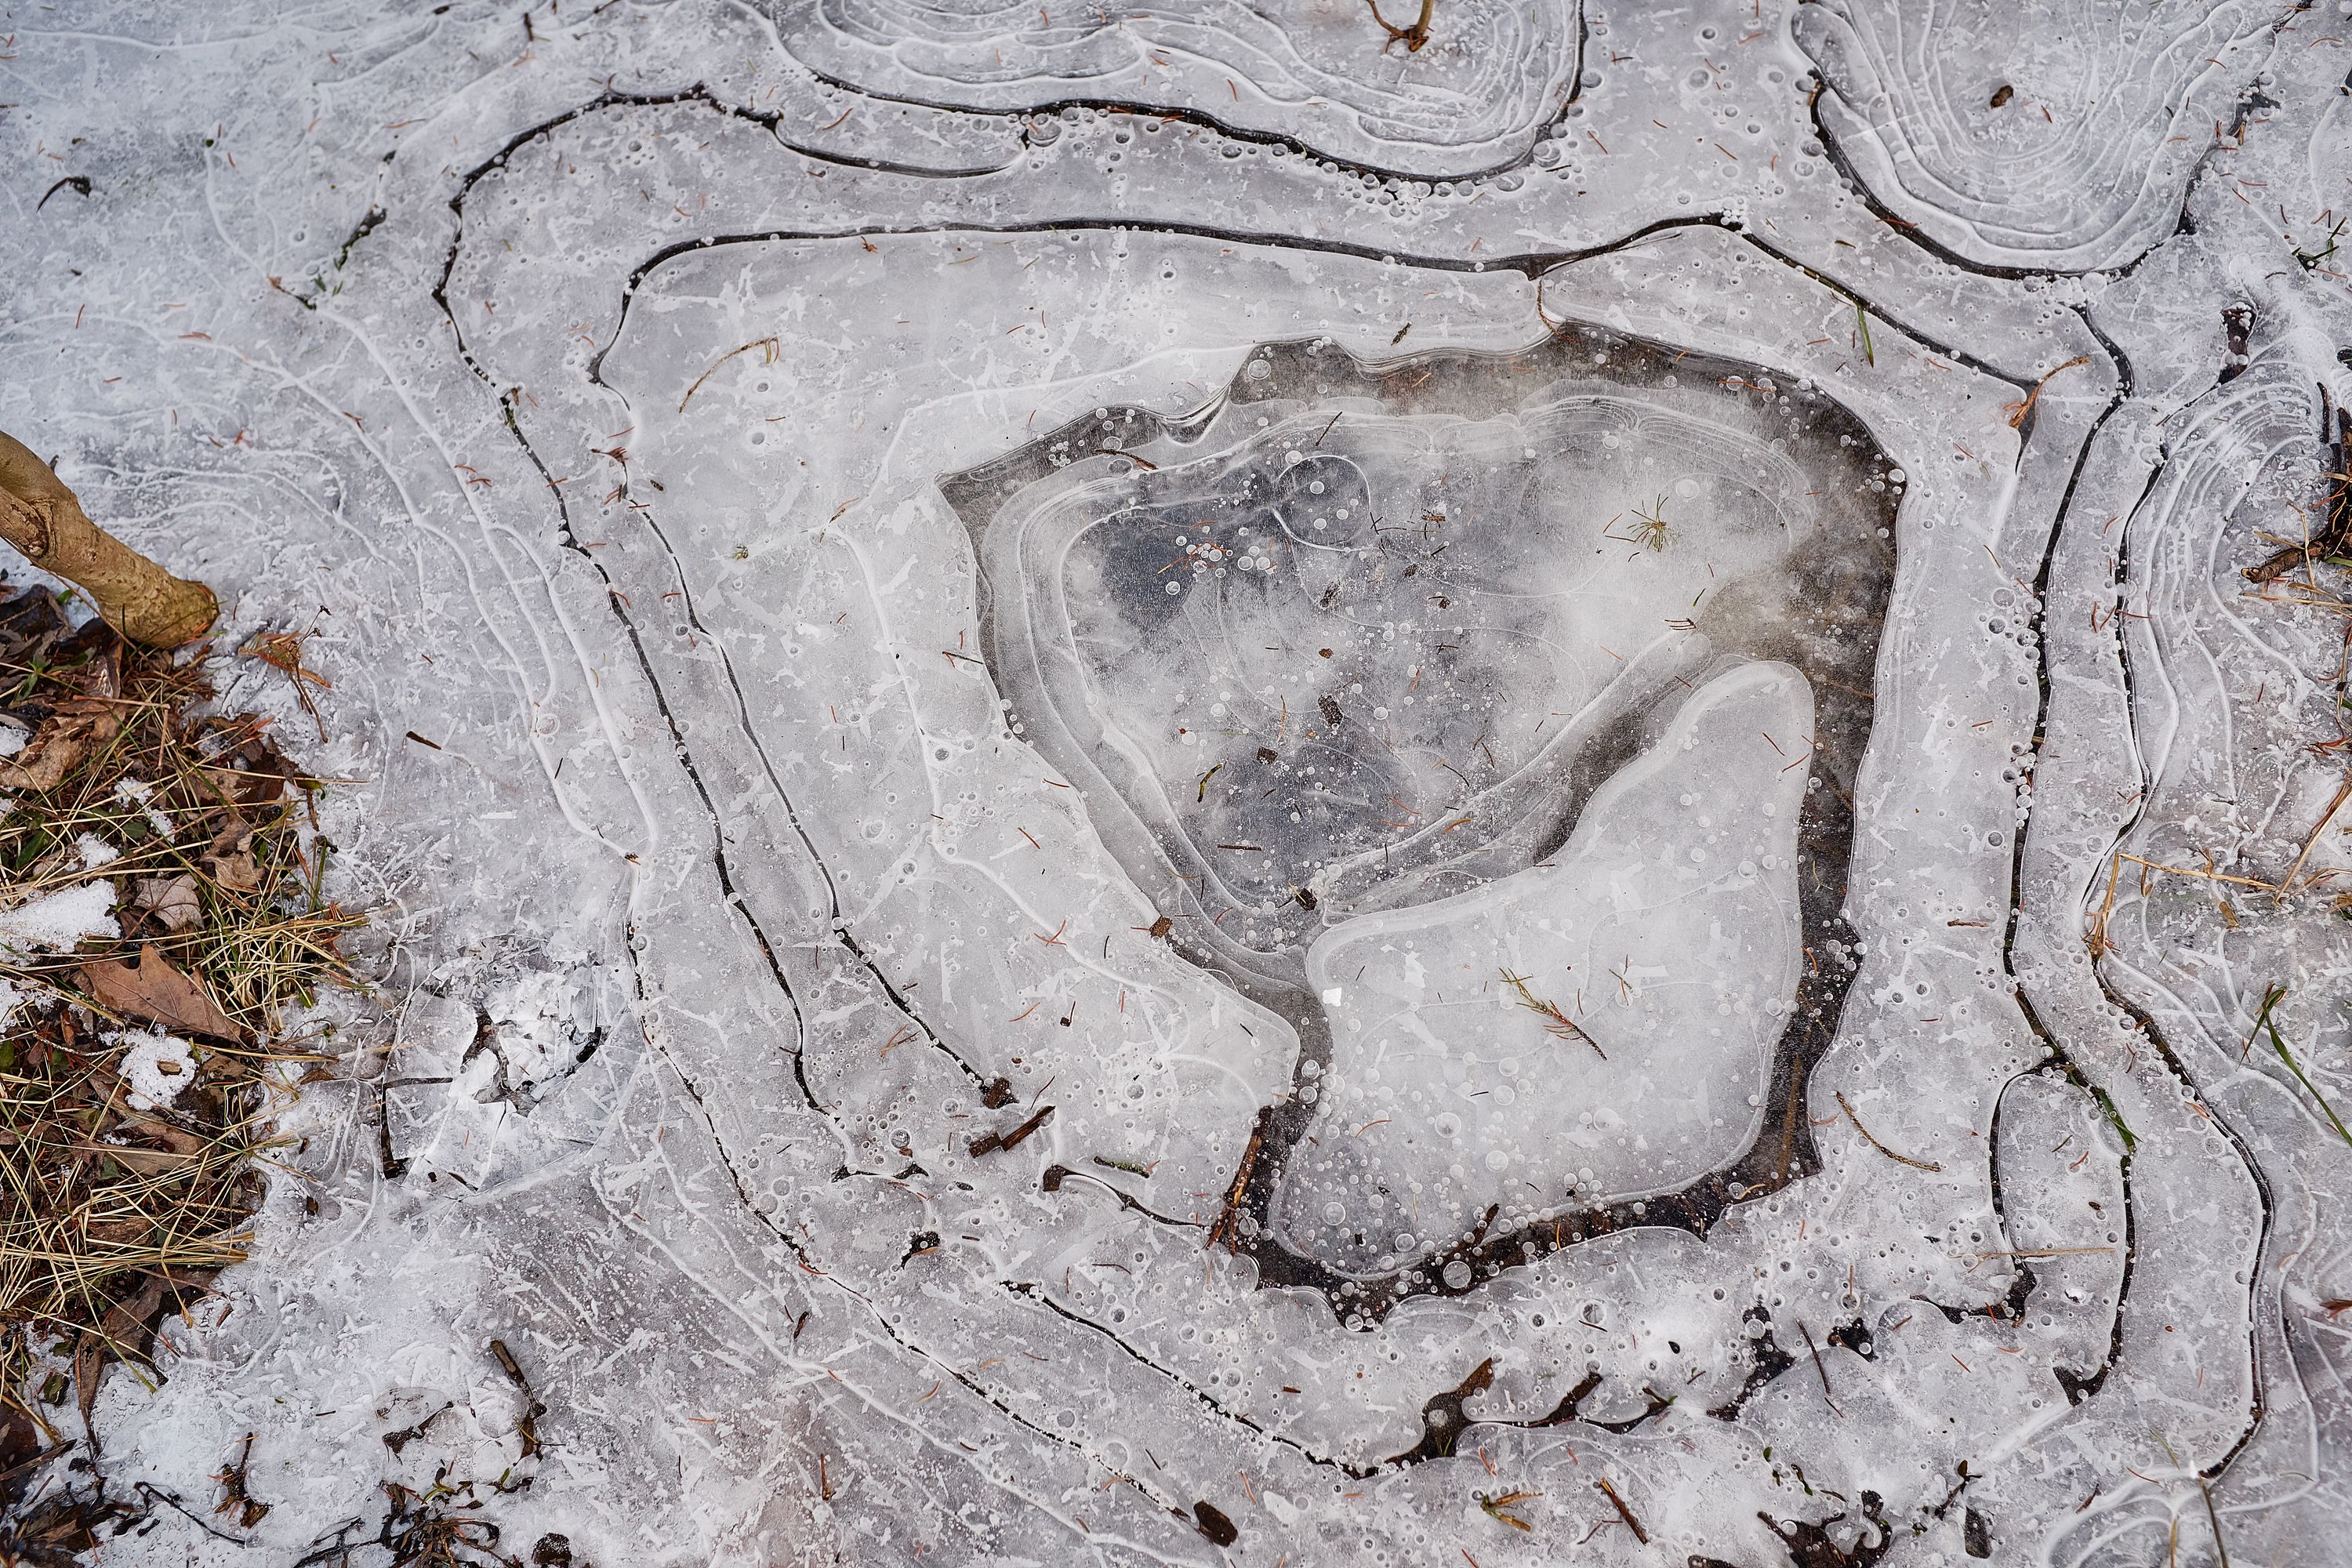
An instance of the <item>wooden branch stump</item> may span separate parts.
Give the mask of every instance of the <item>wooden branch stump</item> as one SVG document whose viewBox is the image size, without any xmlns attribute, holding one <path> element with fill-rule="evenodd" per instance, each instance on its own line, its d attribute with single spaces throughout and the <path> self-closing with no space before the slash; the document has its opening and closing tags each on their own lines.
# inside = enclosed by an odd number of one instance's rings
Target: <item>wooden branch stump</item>
<svg viewBox="0 0 2352 1568">
<path fill-rule="evenodd" d="M 218 610 L 214 594 L 202 584 L 177 577 L 92 523 L 71 491 L 37 455 L 4 432 L 0 432 L 0 538 L 21 552 L 35 566 L 68 580 L 88 595 L 97 612 L 129 640 L 151 647 L 173 647 L 199 637 L 212 626 Z"/>
</svg>

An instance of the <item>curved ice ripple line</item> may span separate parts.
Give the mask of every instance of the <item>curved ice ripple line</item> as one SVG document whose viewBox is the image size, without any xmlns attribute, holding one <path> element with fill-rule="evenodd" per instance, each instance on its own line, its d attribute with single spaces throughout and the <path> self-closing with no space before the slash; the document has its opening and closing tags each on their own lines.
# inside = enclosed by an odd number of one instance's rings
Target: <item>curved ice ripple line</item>
<svg viewBox="0 0 2352 1568">
<path fill-rule="evenodd" d="M 2144 1552 L 2122 1560 L 2112 1553 L 2152 1519 L 2176 1514 L 2145 1476 L 2112 1487 L 2119 1463 L 2163 1472 L 2198 1496 L 2148 1437 L 2142 1413 L 2158 1342 L 2171 1331 L 2147 1313 L 2173 1302 L 2164 1320 L 2211 1323 L 2214 1304 L 2202 1292 L 2228 1293 L 2211 1256 L 2168 1245 L 2178 1218 L 2217 1208 L 2266 1232 L 2265 1195 L 2252 1180 L 2233 1197 L 2228 1173 L 2251 1166 L 2245 1149 L 2212 1130 L 2211 1119 L 2181 1112 L 2197 1104 L 2182 1066 L 2142 1014 L 2131 1014 L 2103 981 L 2093 984 L 2090 956 L 2075 947 L 2099 910 L 2108 857 L 2123 844 L 2097 828 L 2097 810 L 2052 813 L 2036 801 L 2032 848 L 2021 858 L 2018 956 L 2074 953 L 2079 971 L 2042 957 L 2018 964 L 2038 1021 L 2103 1100 L 2103 1113 L 2137 1131 L 2137 1152 L 2126 1151 L 2125 1303 L 2106 1358 L 2069 1412 L 1987 1475 L 1975 1492 L 1994 1512 L 1997 1546 L 2014 1542 L 2037 1563 L 2081 1565 L 2149 1561 Z M 2123 704 L 2146 700 L 2145 684 L 2163 678 L 2140 660 L 2137 681 L 2125 666 L 2116 621 L 2100 622 L 2118 608 L 2105 533 L 2091 531 L 2105 505 L 2073 506 L 2044 572 L 2048 574 L 2046 728 L 2053 740 L 2035 772 L 2045 802 L 2097 796 L 2116 769 L 2134 781 L 2149 775 L 2138 728 L 2126 726 Z M 2080 501 L 2138 491 L 2129 514 L 2146 516 L 2181 481 L 2178 468 L 2138 467 L 2130 419 L 2104 426 L 2087 463 Z M 2126 535 L 2118 553 L 2135 581 L 2143 547 Z M 2126 812 L 2116 830 L 2128 840 L 2140 812 Z M 2156 1245 L 2144 1258 L 2137 1250 L 2151 1236 Z M 2176 1416 L 2185 1404 L 2166 1392 Z"/>
<path fill-rule="evenodd" d="M 2190 179 L 2267 55 L 2273 18 L 2249 0 L 2223 0 L 2191 20 L 2168 7 L 2101 0 L 2064 0 L 2070 51 L 2028 57 L 2016 52 L 2022 34 L 2003 8 L 1901 7 L 1883 0 L 1816 0 L 1799 8 L 1792 30 L 1825 82 L 1817 110 L 1825 136 L 1874 198 L 1964 261 L 1990 268 L 2087 269 L 2127 264 L 2170 233 Z"/>
<path fill-rule="evenodd" d="M 2311 826 L 2292 787 L 2294 764 L 2269 752 L 2243 688 L 2247 675 L 2285 686 L 2290 709 L 2302 678 L 2296 659 L 2329 650 L 2296 640 L 2291 622 L 2262 626 L 2224 585 L 2242 582 L 2247 503 L 2289 451 L 2310 441 L 2311 395 L 2304 369 L 2275 352 L 2191 406 L 2133 531 L 2154 535 L 2147 546 L 2133 545 L 2130 580 L 2144 615 L 2130 624 L 2125 644 L 2136 677 L 2133 723 L 2147 760 L 2148 813 L 2118 845 L 2168 865 L 2196 864 L 2194 849 L 2208 841 L 2196 815 L 2262 793 L 2238 841 L 2254 850 L 2234 871 L 2274 879 Z M 2301 1498 L 2323 1475 L 2314 1394 L 2291 1331 L 2299 1318 L 2287 1300 L 2309 1271 L 2281 1272 L 2326 1244 L 2326 1211 L 2312 1198 L 2327 1189 L 2308 1163 L 2340 1156 L 2340 1146 L 2277 1064 L 2246 1050 L 2255 994 L 2247 983 L 2278 974 L 2304 982 L 2290 955 L 2333 949 L 2333 917 L 2321 909 L 2283 907 L 2244 936 L 2230 937 L 2238 922 L 2209 902 L 2166 896 L 2187 884 L 2168 876 L 2152 888 L 2123 879 L 2114 916 L 2125 937 L 2099 965 L 2117 994 L 2164 1022 L 2165 1039 L 2228 1132 L 2262 1193 L 2261 1267 L 2252 1274 L 2249 1326 L 2260 1377 L 2245 1432 L 2224 1457 L 2222 1517 L 2263 1513 Z"/>
<path fill-rule="evenodd" d="M 1426 44 L 1415 49 L 1390 38 L 1368 11 L 1346 10 L 1336 19 L 1296 0 L 1166 0 L 1119 14 L 1066 0 L 1059 6 L 1030 0 L 761 0 L 787 49 L 809 67 L 867 95 L 987 111 L 1034 110 L 1078 98 L 1190 112 L 1246 131 L 1297 138 L 1316 153 L 1427 178 L 1462 176 L 1526 157 L 1541 130 L 1574 93 L 1583 39 L 1580 1 L 1453 0 L 1435 13 Z M 1401 0 L 1391 21 L 1410 25 L 1418 11 Z"/>
</svg>

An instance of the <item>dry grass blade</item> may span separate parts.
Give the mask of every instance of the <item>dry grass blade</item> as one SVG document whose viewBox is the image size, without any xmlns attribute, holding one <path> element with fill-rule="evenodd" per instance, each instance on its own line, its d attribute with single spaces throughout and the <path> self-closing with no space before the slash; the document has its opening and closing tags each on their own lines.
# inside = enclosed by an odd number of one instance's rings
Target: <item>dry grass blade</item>
<svg viewBox="0 0 2352 1568">
<path fill-rule="evenodd" d="M 743 343 L 723 354 L 699 374 L 682 398 L 677 411 L 682 414 L 693 396 L 713 374 L 730 360 L 755 348 L 764 350 L 763 364 L 774 364 L 781 354 L 780 340 L 772 335 Z"/>
<path fill-rule="evenodd" d="M 2275 1052 L 2297 1082 L 2317 1105 L 2335 1131 L 2348 1145 L 2352 1145 L 2352 1132 L 2294 1056 L 2279 1029 L 2273 1015 L 2276 1005 L 2286 996 L 2286 986 L 2277 985 L 2268 990 L 2256 1021 L 2255 1033 L 2267 1033 Z"/>
<path fill-rule="evenodd" d="M 1864 1124 L 1842 1091 L 1834 1091 L 1834 1097 L 1848 1119 L 1864 1140 L 1884 1155 L 1900 1163 L 1928 1173 L 1939 1173 L 1942 1167 L 1937 1163 L 1923 1161 L 1896 1152 L 1878 1140 Z"/>
<path fill-rule="evenodd" d="M 2051 380 L 2063 371 L 2090 363 L 2088 355 L 2079 355 L 2065 362 L 2040 377 L 2022 400 L 2003 406 L 2008 426 L 2013 429 L 2021 428 L 2032 413 L 2044 388 Z"/>
</svg>

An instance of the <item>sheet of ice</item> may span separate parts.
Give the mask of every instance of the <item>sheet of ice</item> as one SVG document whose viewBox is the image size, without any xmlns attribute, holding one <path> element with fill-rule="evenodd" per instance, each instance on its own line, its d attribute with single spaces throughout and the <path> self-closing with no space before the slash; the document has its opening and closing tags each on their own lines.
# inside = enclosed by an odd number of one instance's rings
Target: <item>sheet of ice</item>
<svg viewBox="0 0 2352 1568">
<path fill-rule="evenodd" d="M 1676 1190 L 1728 1163 L 1757 1134 L 1781 1026 L 1794 1005 L 1803 934 L 1797 894 L 1796 834 L 1806 785 L 1801 739 L 1813 729 L 1810 687 L 1792 667 L 1742 664 L 1696 686 L 1654 744 L 1602 784 L 1551 860 L 1433 904 L 1353 920 L 1318 939 L 1307 956 L 1307 979 L 1332 1020 L 1335 1048 L 1309 1139 L 1318 1152 L 1291 1162 L 1275 1222 L 1292 1244 L 1352 1275 L 1407 1268 L 1499 1223 L 1514 1229 L 1576 1206 L 1647 1198 Z M 1457 1260 L 1441 1269 L 1466 1285 L 1471 1266 Z"/>
<path fill-rule="evenodd" d="M 1867 678 L 1886 557 L 1864 477 L 1831 461 L 1811 473 L 1782 448 L 1832 437 L 1797 412 L 1758 422 L 1735 395 L 1693 400 L 1603 379 L 1610 359 L 1639 365 L 1642 348 L 1595 333 L 1586 368 L 1487 418 L 1391 413 L 1345 384 L 1282 384 L 1307 373 L 1290 351 L 1245 362 L 1238 398 L 1197 434 L 1115 417 L 959 479 L 950 489 L 977 531 L 991 597 L 984 636 L 1022 731 L 1117 799 L 1152 842 L 1129 850 L 1129 868 L 1150 886 L 1154 867 L 1192 885 L 1181 901 L 1215 915 L 1198 934 L 1239 964 L 1297 982 L 1298 954 L 1319 925 L 1475 885 L 1549 852 L 1667 693 L 1679 695 L 1721 650 L 1758 654 L 1804 646 L 1852 685 Z M 1416 358 L 1385 378 L 1423 382 L 1441 367 L 1475 400 L 1480 367 Z M 1073 462 L 1097 442 L 1126 460 Z"/>
<path fill-rule="evenodd" d="M 1444 5 L 1418 52 L 1347 7 L 1244 16 L 1192 50 L 1198 7 L 1116 26 L 893 13 L 888 47 L 854 37 L 856 14 L 680 5 L 408 16 L 325 6 L 293 30 L 238 6 L 171 21 L 97 5 L 12 21 L 4 426 L 36 444 L 131 541 L 225 588 L 229 637 L 314 625 L 338 739 L 314 754 L 347 900 L 386 909 L 383 1005 L 343 1019 L 348 1079 L 307 1089 L 249 1266 L 168 1343 L 163 1384 L 111 1380 L 95 1421 L 110 1495 L 176 1500 L 109 1549 L 132 1562 L 289 1560 L 377 1533 L 392 1480 L 498 1522 L 505 1550 L 605 1562 L 1553 1560 L 2112 1563 L 2231 1560 L 2330 1562 L 2347 1506 L 2342 1300 L 2340 935 L 2332 717 L 2341 621 L 2244 583 L 2323 498 L 2352 327 L 2330 227 L 2351 206 L 2339 15 L 2141 8 L 2086 19 L 1738 4 L 1591 13 L 1577 66 L 1510 12 Z M 1319 1275 L 1268 1226 L 1350 1076 L 1306 965 L 1359 922 L 1423 922 L 1570 876 L 1584 814 L 1633 791 L 1686 689 L 1507 640 L 1625 611 L 1705 538 L 1682 479 L 1807 504 L 1887 549 L 1829 622 L 1775 565 L 1741 622 L 1660 628 L 1701 690 L 1778 662 L 1800 672 L 1816 714 L 1798 844 L 1799 990 L 1745 1153 L 1665 1196 L 1530 1217 L 1410 1281 Z M 1363 692 L 1328 687 L 1296 556 L 1244 574 L 1228 524 L 1175 619 L 1230 604 L 1222 626 L 1155 651 L 1121 621 L 1106 520 L 1281 477 L 1290 450 L 1345 458 L 1438 558 L 1312 552 L 1379 614 L 1354 626 Z M 1256 930 L 1178 890 L 1237 826 L 1259 737 L 1203 782 L 1155 719 L 1295 675 L 1343 709 L 1331 756 L 1421 810 L 1308 839 L 1219 870 Z M 1667 550 L 1592 557 L 1610 584 L 1530 604 L 1492 580 L 1567 578 L 1590 545 L 1513 554 L 1494 500 L 1547 464 L 1507 432 L 1624 417 L 1644 444 L 1548 484 L 1593 524 L 1666 493 Z M 1455 780 L 1486 715 L 1599 696 L 1652 717 L 1552 778 L 1531 732 Z M 1389 626 L 1460 624 L 1485 674 L 1440 712 Z M 1267 660 L 1251 688 L 1141 680 L 1224 647 Z M 281 680 L 226 660 L 224 700 L 303 727 Z M 216 1521 L 217 1474 L 251 1432 L 255 1530 Z M 976 525 L 966 479 L 1004 462 L 1045 465 Z M 1093 722 L 1134 742 L 1125 783 L 1066 740 Z M 995 634 L 1016 602 L 1035 615 L 1036 679 Z M 1293 384 L 1282 367 L 1319 342 L 1347 376 Z M 1541 1027 L 1490 993 L 1459 1026 Z M 1475 801 L 1527 833 L 1442 832 Z M 1472 396 L 1470 369 L 1518 365 L 1519 392 Z M 1433 754 L 1416 773 L 1369 740 L 1378 725 Z M 1425 1026 L 1477 1064 L 1446 1003 Z M 1479 1505 L 1522 1489 L 1523 1533 Z"/>
<path fill-rule="evenodd" d="M 1825 89 L 1818 104 L 1824 135 L 1874 196 L 1930 241 L 1982 266 L 2065 270 L 2116 267 L 2137 259 L 2172 230 L 2187 185 L 2215 141 L 2244 132 L 2273 34 L 2293 8 L 2236 0 L 2183 5 L 2136 0 L 2061 0 L 2023 13 L 2004 5 L 1906 6 L 1884 0 L 1828 0 L 1796 10 L 1793 34 L 1819 68 Z"/>
<path fill-rule="evenodd" d="M 2014 1079 L 2003 1093 L 1998 1126 L 1997 1166 L 2000 1173 L 2007 1233 L 2029 1306 L 2022 1322 L 2031 1354 L 2054 1369 L 2082 1380 L 2096 1376 L 2113 1353 L 2110 1338 L 2126 1282 L 2130 1251 L 2121 1133 L 2093 1094 L 2047 1071 Z"/>
</svg>

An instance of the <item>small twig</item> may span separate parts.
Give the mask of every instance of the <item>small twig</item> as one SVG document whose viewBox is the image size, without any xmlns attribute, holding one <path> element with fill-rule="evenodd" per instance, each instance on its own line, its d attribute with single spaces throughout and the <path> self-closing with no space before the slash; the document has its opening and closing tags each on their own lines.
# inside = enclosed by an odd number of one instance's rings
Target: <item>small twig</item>
<svg viewBox="0 0 2352 1568">
<path fill-rule="evenodd" d="M 1434 7 L 1434 0 L 1423 0 L 1417 20 L 1409 27 L 1399 27 L 1387 22 L 1381 13 L 1376 0 L 1365 0 L 1376 22 L 1388 35 L 1390 43 L 1404 42 L 1410 53 L 1416 53 L 1429 42 L 1429 31 Z"/>
<path fill-rule="evenodd" d="M 1213 1248 L 1222 1239 L 1232 1251 L 1234 1241 L 1238 1236 L 1242 1205 L 1264 1146 L 1267 1127 L 1266 1118 L 1261 1112 L 1227 1193 L 1218 1218 L 1209 1230 L 1203 1245 L 1204 1248 Z"/>
<path fill-rule="evenodd" d="M 1546 1032 L 1562 1042 L 1581 1041 L 1590 1046 L 1602 1060 L 1607 1061 L 1606 1054 L 1593 1038 L 1551 1001 L 1537 997 L 1531 991 L 1525 977 L 1503 970 L 1498 972 L 1505 983 L 1517 994 L 1519 1006 L 1535 1013 L 1544 1019 Z"/>
<path fill-rule="evenodd" d="M 1823 1390 L 1825 1401 L 1835 1414 L 1843 1420 L 1843 1412 L 1834 1400 L 1822 1359 L 1808 1326 L 1800 1321 L 1798 1325 L 1806 1342 Z"/>
<path fill-rule="evenodd" d="M 1646 1531 L 1625 1502 L 1606 1478 L 1596 1480 L 1596 1486 L 1610 1501 L 1641 1544 L 1646 1545 L 1650 1542 Z"/>
<path fill-rule="evenodd" d="M 2205 869 L 2177 867 L 2118 850 L 2112 858 L 2109 880 L 2103 904 L 2086 941 L 2094 957 L 2102 957 L 2113 947 L 2105 933 L 2114 910 L 2114 899 L 2121 864 L 2127 861 L 2143 867 L 2142 893 L 2147 894 L 2148 871 L 2219 882 L 2273 894 L 2283 902 L 2294 876 L 2298 873 L 2313 845 L 2347 799 L 2352 799 L 2352 777 L 2348 777 L 2319 825 L 2315 827 L 2284 879 L 2275 883 Z"/>
<path fill-rule="evenodd" d="M 1841 1091 L 1833 1091 L 1835 1098 L 1845 1114 L 1866 1142 L 1882 1153 L 1900 1163 L 1929 1173 L 1939 1173 L 1941 1168 L 1937 1163 L 1925 1162 L 1896 1152 L 1878 1140 L 1861 1121 L 1856 1112 Z"/>
<path fill-rule="evenodd" d="M 313 719 L 322 742 L 328 738 L 323 720 L 308 688 L 313 684 L 321 689 L 332 689 L 332 682 L 302 664 L 304 640 L 316 635 L 316 628 L 300 633 L 265 633 L 257 634 L 237 651 L 242 655 L 258 659 L 288 675 L 301 709 Z"/>
<path fill-rule="evenodd" d="M 781 348 L 778 338 L 772 335 L 761 339 L 751 341 L 723 354 L 701 374 L 688 389 L 678 406 L 678 412 L 682 414 L 690 399 L 704 383 L 722 365 L 734 357 L 753 348 L 765 345 L 768 351 L 763 363 L 773 363 L 780 355 Z"/>
</svg>

